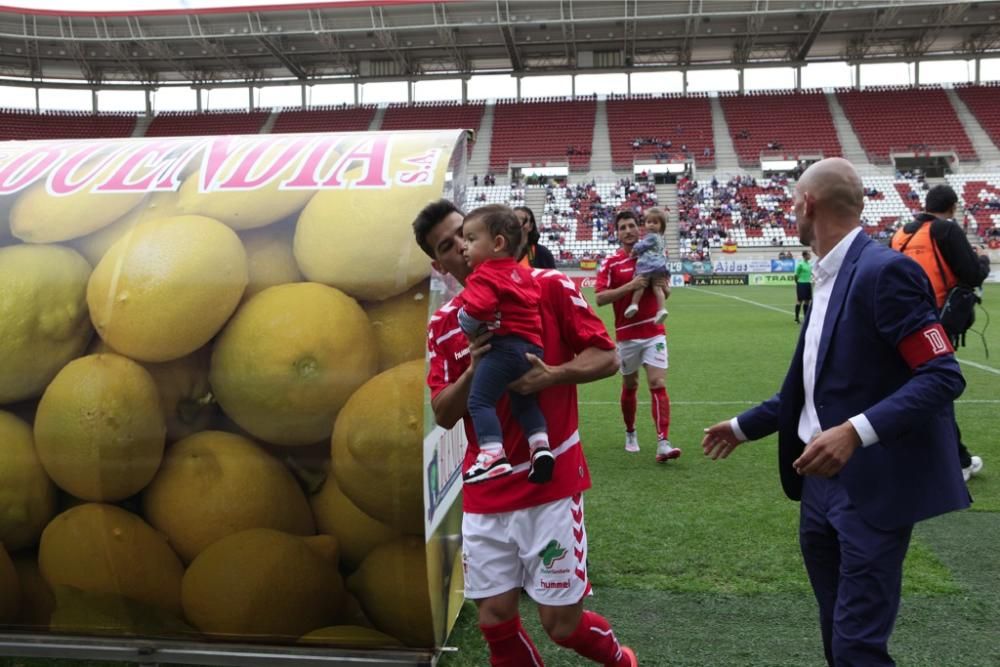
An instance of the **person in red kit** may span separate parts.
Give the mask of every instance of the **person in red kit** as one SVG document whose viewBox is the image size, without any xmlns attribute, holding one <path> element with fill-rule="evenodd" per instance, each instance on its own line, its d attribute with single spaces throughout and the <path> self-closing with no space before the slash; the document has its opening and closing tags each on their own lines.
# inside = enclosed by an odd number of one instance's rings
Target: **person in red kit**
<svg viewBox="0 0 1000 667">
<path fill-rule="evenodd" d="M 491 205 L 474 210 L 463 222 L 463 254 L 472 273 L 467 277 L 457 318 L 463 331 L 469 338 L 491 332 L 490 350 L 477 364 L 470 391 L 468 405 L 479 448 L 476 462 L 464 472 L 464 482 L 475 483 L 512 473 L 512 467 L 504 451 L 501 425 L 496 413 L 496 403 L 504 394 L 508 395 L 511 409 L 528 441 L 531 454 L 528 482 L 545 483 L 551 479 L 555 458 L 550 449 L 545 419 L 533 394 L 508 393 L 507 386 L 532 368 L 527 355 L 542 357 L 541 320 L 538 307 L 539 291 L 530 269 L 520 265 L 514 256 L 522 245 L 522 225 L 511 208 L 501 205 Z"/>
<path fill-rule="evenodd" d="M 513 468 L 510 474 L 463 486 L 463 562 L 465 566 L 465 595 L 477 604 L 479 626 L 488 646 L 491 667 L 541 667 L 544 662 L 520 621 L 519 604 L 522 589 L 537 603 L 542 626 L 554 642 L 606 667 L 638 667 L 634 651 L 620 644 L 606 618 L 584 609 L 584 600 L 590 591 L 583 493 L 592 485 L 578 430 L 577 385 L 611 376 L 618 368 L 617 355 L 600 319 L 593 312 L 571 280 L 555 270 L 536 269 L 531 272 L 538 286 L 543 357 L 527 354 L 531 369 L 508 387 L 514 392 L 534 394 L 546 419 L 552 452 L 557 462 L 549 484 L 529 484 L 530 448 L 505 395 L 496 403 L 506 454 Z M 436 423 L 449 429 L 463 420 L 469 443 L 462 469 L 473 466 L 477 457 L 476 434 L 466 409 L 476 367 L 490 350 L 491 333 L 465 340 L 457 317 L 463 302 L 461 294 L 442 306 L 431 318 L 428 327 L 429 370 L 427 379 Z M 471 271 L 463 255 L 463 216 L 450 201 L 441 200 L 424 207 L 413 224 L 416 239 L 437 270 L 465 283 Z"/>
<path fill-rule="evenodd" d="M 634 212 L 625 210 L 618 212 L 615 221 L 615 228 L 621 248 L 603 262 L 599 269 L 596 281 L 596 299 L 599 306 L 613 304 L 615 316 L 615 331 L 623 381 L 621 396 L 621 407 L 626 429 L 625 450 L 634 453 L 640 451 L 635 425 L 640 367 L 645 367 L 652 404 L 652 414 L 658 438 L 656 462 L 664 463 L 681 455 L 681 449 L 673 447 L 669 440 L 670 402 L 666 387 L 666 373 L 668 366 L 668 353 L 664 326 L 658 322 L 658 304 L 652 290 L 646 290 L 650 279 L 636 274 L 637 259 L 632 256 L 632 250 L 640 239 L 639 223 Z M 625 316 L 633 294 L 638 288 L 643 290 L 637 311 L 632 317 Z M 661 287 L 667 288 L 664 279 Z"/>
</svg>

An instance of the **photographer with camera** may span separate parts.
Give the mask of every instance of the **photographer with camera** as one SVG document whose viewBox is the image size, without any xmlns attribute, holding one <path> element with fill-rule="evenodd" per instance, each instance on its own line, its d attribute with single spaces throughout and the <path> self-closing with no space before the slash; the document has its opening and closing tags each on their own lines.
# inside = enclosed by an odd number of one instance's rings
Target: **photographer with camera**
<svg viewBox="0 0 1000 667">
<path fill-rule="evenodd" d="M 915 260 L 924 270 L 930 280 L 941 316 L 942 324 L 956 347 L 964 343 L 964 335 L 974 321 L 974 308 L 979 299 L 975 292 L 983 283 L 990 272 L 989 258 L 974 251 L 962 228 L 954 219 L 958 197 L 949 185 L 937 185 L 928 191 L 923 212 L 916 214 L 913 220 L 897 230 L 891 241 L 891 247 Z M 961 432 L 956 423 L 958 434 L 958 451 L 964 479 L 968 480 L 983 468 L 982 457 L 970 455 L 961 438 Z"/>
</svg>

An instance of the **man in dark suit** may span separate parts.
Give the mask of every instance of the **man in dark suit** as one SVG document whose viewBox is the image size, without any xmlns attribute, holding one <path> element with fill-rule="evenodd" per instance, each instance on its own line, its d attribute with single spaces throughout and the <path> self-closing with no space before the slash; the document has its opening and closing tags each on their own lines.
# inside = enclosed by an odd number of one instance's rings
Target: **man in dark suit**
<svg viewBox="0 0 1000 667">
<path fill-rule="evenodd" d="M 969 500 L 957 459 L 952 401 L 964 390 L 964 380 L 940 321 L 927 277 L 917 263 L 870 240 L 858 225 L 863 205 L 862 185 L 851 163 L 838 157 L 812 164 L 795 186 L 794 209 L 802 242 L 813 247 L 820 259 L 814 270 L 814 301 L 780 392 L 762 404 L 705 430 L 703 450 L 714 459 L 725 458 L 739 443 L 778 433 L 780 477 L 787 496 L 800 502 L 800 547 L 819 608 L 824 648 L 828 665 L 894 665 L 887 648 L 899 605 L 903 562 L 915 522 L 968 506 Z"/>
</svg>

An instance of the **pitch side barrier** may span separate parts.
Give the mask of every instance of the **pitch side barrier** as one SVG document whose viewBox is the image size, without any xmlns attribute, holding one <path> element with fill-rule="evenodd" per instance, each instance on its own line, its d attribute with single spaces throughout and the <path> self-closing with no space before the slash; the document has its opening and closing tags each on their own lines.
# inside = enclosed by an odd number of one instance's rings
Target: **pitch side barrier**
<svg viewBox="0 0 1000 667">
<path fill-rule="evenodd" d="M 738 260 L 725 259 L 714 261 L 679 261 L 669 262 L 671 287 L 699 286 L 776 285 L 794 285 L 794 271 L 795 261 L 787 259 L 760 259 Z M 597 284 L 592 270 L 568 272 L 579 288 L 592 288 Z"/>
<path fill-rule="evenodd" d="M 212 665 L 434 665 L 462 605 L 460 474 L 465 434 L 435 427 L 426 390 L 426 327 L 430 316 L 458 287 L 432 272 L 429 260 L 413 240 L 411 223 L 422 206 L 443 196 L 465 203 L 466 132 L 456 130 L 18 142 L 0 143 L 0 655 Z"/>
</svg>

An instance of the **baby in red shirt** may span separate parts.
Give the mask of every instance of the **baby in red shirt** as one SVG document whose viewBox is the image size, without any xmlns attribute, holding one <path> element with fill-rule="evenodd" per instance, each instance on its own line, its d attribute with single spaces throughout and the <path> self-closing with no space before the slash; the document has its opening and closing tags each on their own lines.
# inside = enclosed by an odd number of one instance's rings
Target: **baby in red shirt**
<svg viewBox="0 0 1000 667">
<path fill-rule="evenodd" d="M 541 317 L 539 311 L 539 290 L 530 270 L 516 262 L 515 255 L 522 244 L 523 230 L 519 220 L 511 208 L 501 205 L 490 205 L 472 211 L 463 222 L 464 256 L 472 271 L 459 298 L 462 304 L 458 316 L 461 329 L 471 338 L 491 331 L 490 350 L 476 363 L 468 403 L 480 452 L 475 463 L 463 474 L 464 482 L 475 483 L 509 474 L 513 470 L 504 452 L 502 428 L 496 413 L 496 403 L 507 390 L 507 385 L 520 377 L 532 367 L 525 354 L 530 353 L 542 358 Z M 528 440 L 531 452 L 530 483 L 545 483 L 552 478 L 555 460 L 549 445 L 546 423 L 535 396 L 509 391 L 512 414 L 517 418 Z"/>
</svg>

